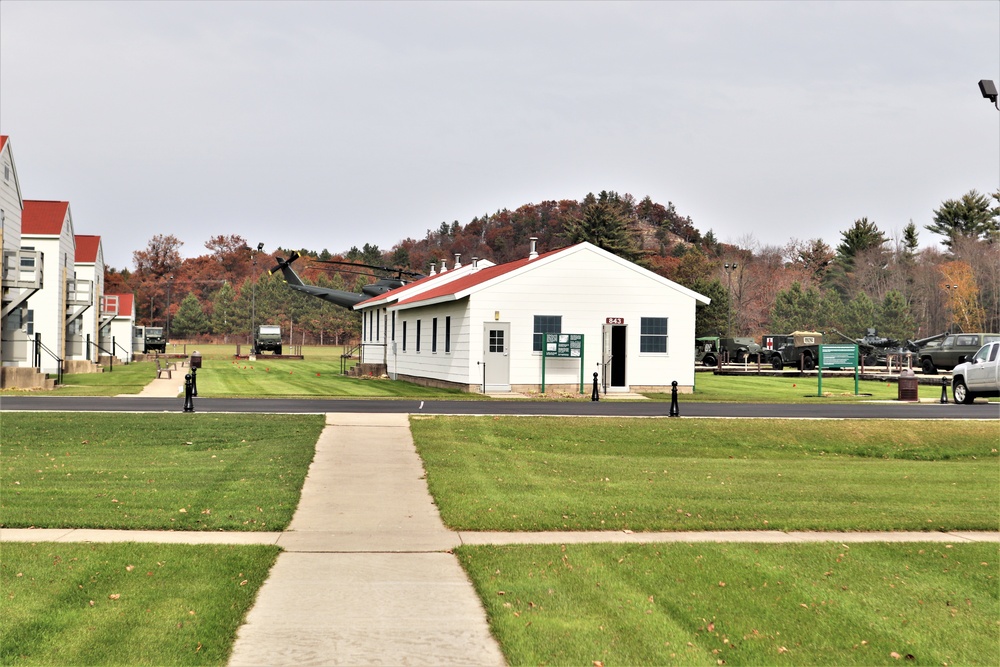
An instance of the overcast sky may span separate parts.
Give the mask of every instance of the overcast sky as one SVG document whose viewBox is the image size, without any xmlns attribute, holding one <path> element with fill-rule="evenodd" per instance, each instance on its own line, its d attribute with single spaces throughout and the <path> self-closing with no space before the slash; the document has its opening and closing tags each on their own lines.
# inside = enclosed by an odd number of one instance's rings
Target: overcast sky
<svg viewBox="0 0 1000 667">
<path fill-rule="evenodd" d="M 913 219 L 925 247 L 941 240 L 923 229 L 943 200 L 1000 188 L 1000 114 L 978 91 L 979 79 L 1000 80 L 1000 2 L 444 2 L 4 2 L 0 3 L 0 132 L 10 136 L 24 198 L 69 200 L 77 233 L 102 235 L 107 264 L 131 269 L 133 253 L 159 232 L 181 238 L 185 257 L 205 254 L 204 242 L 216 234 L 239 234 L 255 244 L 340 252 L 367 242 L 386 248 L 449 222 L 550 199 L 575 199 L 605 189 L 673 204 L 703 232 L 712 229 L 721 241 L 783 245 L 791 239 L 822 238 L 833 247 L 856 218 L 867 217 L 892 236 Z"/>
</svg>

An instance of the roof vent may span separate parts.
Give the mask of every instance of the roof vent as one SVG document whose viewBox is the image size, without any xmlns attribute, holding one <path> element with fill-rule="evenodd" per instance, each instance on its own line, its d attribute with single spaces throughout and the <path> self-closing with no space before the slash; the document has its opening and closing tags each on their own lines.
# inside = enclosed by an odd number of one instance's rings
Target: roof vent
<svg viewBox="0 0 1000 667">
<path fill-rule="evenodd" d="M 538 257 L 538 253 L 536 247 L 537 241 L 537 237 L 530 237 L 530 250 L 528 258 L 530 261 Z"/>
<path fill-rule="evenodd" d="M 455 253 L 455 258 L 454 269 L 458 269 L 462 267 L 460 260 L 461 255 L 459 253 Z"/>
<path fill-rule="evenodd" d="M 442 259 L 440 263 L 439 273 L 443 274 L 443 273 L 447 272 L 447 268 L 446 261 L 445 259 Z"/>
<path fill-rule="evenodd" d="M 434 276 L 437 274 L 436 269 L 436 265 L 434 261 L 432 261 L 430 267 L 429 276 Z"/>
<path fill-rule="evenodd" d="M 477 271 L 479 267 L 478 266 L 478 262 L 479 258 L 477 256 L 473 256 L 472 259 L 472 269 L 473 271 Z"/>
</svg>

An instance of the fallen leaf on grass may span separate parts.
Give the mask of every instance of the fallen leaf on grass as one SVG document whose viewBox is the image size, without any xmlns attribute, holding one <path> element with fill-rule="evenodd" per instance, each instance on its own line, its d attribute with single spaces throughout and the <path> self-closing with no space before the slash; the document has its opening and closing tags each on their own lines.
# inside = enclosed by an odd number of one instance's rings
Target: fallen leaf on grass
<svg viewBox="0 0 1000 667">
<path fill-rule="evenodd" d="M 111 594 L 107 597 L 112 600 L 117 600 L 120 598 L 120 594 L 114 593 L 116 594 Z"/>
</svg>

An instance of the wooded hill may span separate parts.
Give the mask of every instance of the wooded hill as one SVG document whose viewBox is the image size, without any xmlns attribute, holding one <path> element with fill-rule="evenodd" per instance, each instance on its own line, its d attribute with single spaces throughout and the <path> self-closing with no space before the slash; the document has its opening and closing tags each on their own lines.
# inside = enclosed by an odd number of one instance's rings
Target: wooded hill
<svg viewBox="0 0 1000 667">
<path fill-rule="evenodd" d="M 719 243 L 711 230 L 701 233 L 690 217 L 679 214 L 672 203 L 664 204 L 607 191 L 575 200 L 546 201 L 477 217 L 465 224 L 443 222 L 419 240 L 407 238 L 386 252 L 371 243 L 339 253 L 300 247 L 295 269 L 309 283 L 355 291 L 385 272 L 313 263 L 318 259 L 346 259 L 369 265 L 398 267 L 429 273 L 431 264 L 452 266 L 458 254 L 464 264 L 477 257 L 501 263 L 526 256 L 533 236 L 540 252 L 587 240 L 711 298 L 712 305 L 698 310 L 698 335 L 785 333 L 798 329 L 827 330 L 835 328 L 857 338 L 874 326 L 881 335 L 902 340 L 919 338 L 946 330 L 1000 331 L 1000 236 L 998 224 L 1000 193 L 987 197 L 972 190 L 960 199 L 945 201 L 926 230 L 944 237 L 944 248 L 919 248 L 918 231 L 912 222 L 894 239 L 864 217 L 846 227 L 835 250 L 821 239 L 791 240 L 783 247 L 760 245 L 750 236 L 733 245 Z M 184 338 L 210 335 L 248 341 L 250 322 L 281 324 L 287 336 L 290 327 L 296 343 L 339 342 L 357 335 L 359 321 L 354 313 L 287 289 L 279 275 L 267 275 L 277 256 L 287 257 L 293 248 L 258 254 L 238 235 L 216 237 L 205 243 L 208 254 L 182 260 L 178 251 L 183 242 L 172 236 L 155 236 L 145 250 L 134 252 L 134 271 L 107 269 L 106 293 L 135 292 L 140 323 L 164 324 L 169 301 L 171 337 Z"/>
</svg>

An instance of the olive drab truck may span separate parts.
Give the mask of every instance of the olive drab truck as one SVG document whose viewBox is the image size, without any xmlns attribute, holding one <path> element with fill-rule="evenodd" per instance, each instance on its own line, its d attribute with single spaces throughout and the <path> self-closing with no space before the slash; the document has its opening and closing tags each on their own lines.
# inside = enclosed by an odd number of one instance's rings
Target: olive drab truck
<svg viewBox="0 0 1000 667">
<path fill-rule="evenodd" d="M 254 353 L 258 354 L 265 351 L 269 351 L 276 355 L 282 355 L 282 349 L 281 328 L 277 325 L 260 325 L 257 330 L 254 342 Z"/>
</svg>

